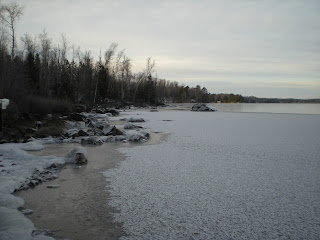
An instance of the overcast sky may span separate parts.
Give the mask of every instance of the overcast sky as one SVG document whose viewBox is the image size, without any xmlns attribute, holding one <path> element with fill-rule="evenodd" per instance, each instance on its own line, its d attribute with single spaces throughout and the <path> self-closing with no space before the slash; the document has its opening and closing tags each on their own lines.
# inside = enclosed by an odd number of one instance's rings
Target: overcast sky
<svg viewBox="0 0 320 240">
<path fill-rule="evenodd" d="M 148 56 L 156 60 L 157 77 L 193 86 L 199 84 L 206 87 L 212 93 L 238 93 L 246 96 L 273 97 L 320 98 L 320 0 L 185 0 L 181 1 L 167 0 L 40 0 L 18 0 L 17 2 L 24 6 L 24 14 L 18 25 L 19 37 L 26 33 L 37 35 L 45 28 L 54 44 L 59 44 L 62 32 L 66 35 L 69 45 L 79 45 L 83 51 L 90 50 L 94 57 L 98 57 L 100 49 L 104 52 L 112 42 L 117 42 L 120 49 L 124 49 L 127 56 L 132 59 L 135 72 L 142 70 Z"/>
</svg>

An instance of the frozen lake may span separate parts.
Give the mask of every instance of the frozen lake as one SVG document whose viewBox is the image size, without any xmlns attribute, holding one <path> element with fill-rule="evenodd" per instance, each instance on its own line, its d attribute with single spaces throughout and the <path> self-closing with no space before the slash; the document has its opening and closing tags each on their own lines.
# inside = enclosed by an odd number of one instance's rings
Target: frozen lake
<svg viewBox="0 0 320 240">
<path fill-rule="evenodd" d="M 270 113 L 285 113 L 306 114 L 320 114 L 320 104 L 300 104 L 292 103 L 288 104 L 282 103 L 251 103 L 231 104 L 227 104 L 221 103 L 223 104 L 211 104 L 215 107 L 220 111 L 227 112 L 243 112 Z"/>
<path fill-rule="evenodd" d="M 320 115 L 236 113 L 224 112 L 206 113 L 184 111 L 138 112 L 139 116 L 147 120 L 145 125 L 155 130 L 172 134 L 159 145 L 141 146 L 119 149 L 128 157 L 115 168 L 104 173 L 111 185 L 111 205 L 120 211 L 114 215 L 116 221 L 122 222 L 127 235 L 121 239 L 320 239 L 320 227 Z M 137 112 L 132 112 L 127 115 L 137 115 Z"/>
<path fill-rule="evenodd" d="M 289 104 L 283 103 L 209 103 L 208 105 L 214 106 L 218 111 L 223 112 L 232 112 L 255 113 L 280 113 L 301 114 L 320 114 L 320 104 L 313 104 L 291 103 L 287 103 Z M 186 110 L 190 110 L 194 103 L 183 103 L 178 105 L 177 103 L 176 108 L 181 108 Z"/>
</svg>

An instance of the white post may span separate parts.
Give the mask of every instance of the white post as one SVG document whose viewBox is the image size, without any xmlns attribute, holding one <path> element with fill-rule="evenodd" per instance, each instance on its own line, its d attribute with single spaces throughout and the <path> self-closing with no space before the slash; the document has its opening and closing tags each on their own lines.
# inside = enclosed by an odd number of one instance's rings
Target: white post
<svg viewBox="0 0 320 240">
<path fill-rule="evenodd" d="M 3 111 L 2 113 L 3 109 L 7 109 L 5 108 L 9 105 L 10 101 L 7 99 L 0 99 L 0 137 L 3 137 Z"/>
<path fill-rule="evenodd" d="M 0 137 L 3 137 L 3 131 L 2 116 L 2 101 L 0 101 Z"/>
</svg>

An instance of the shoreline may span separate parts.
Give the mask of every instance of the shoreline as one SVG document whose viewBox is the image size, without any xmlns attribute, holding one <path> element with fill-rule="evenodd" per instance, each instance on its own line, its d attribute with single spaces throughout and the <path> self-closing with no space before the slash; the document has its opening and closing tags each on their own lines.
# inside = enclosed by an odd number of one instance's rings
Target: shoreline
<svg viewBox="0 0 320 240">
<path fill-rule="evenodd" d="M 84 145 L 88 152 L 88 163 L 80 167 L 73 164 L 66 164 L 58 173 L 58 178 L 41 184 L 33 188 L 15 192 L 14 196 L 23 198 L 25 202 L 22 209 L 29 209 L 34 210 L 32 214 L 26 216 L 31 220 L 37 229 L 48 233 L 48 235 L 58 240 L 67 239 L 75 239 L 79 240 L 92 239 L 108 239 L 115 240 L 125 235 L 122 231 L 122 223 L 114 222 L 112 215 L 116 210 L 107 203 L 111 197 L 108 189 L 110 184 L 102 172 L 115 167 L 127 157 L 119 152 L 117 148 L 128 148 L 143 145 L 151 145 L 160 143 L 166 137 L 166 133 L 152 133 L 148 141 L 144 143 L 107 143 L 96 146 Z M 48 155 L 65 156 L 73 147 L 81 145 L 76 143 L 50 144 L 46 145 L 45 149 L 32 153 L 39 156 Z M 51 185 L 58 185 L 58 188 L 47 188 Z"/>
</svg>

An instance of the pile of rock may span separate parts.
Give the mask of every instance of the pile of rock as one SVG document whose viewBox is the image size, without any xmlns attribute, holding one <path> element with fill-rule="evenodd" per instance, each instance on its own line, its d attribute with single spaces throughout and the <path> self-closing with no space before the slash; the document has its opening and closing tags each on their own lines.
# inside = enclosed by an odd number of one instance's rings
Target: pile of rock
<svg viewBox="0 0 320 240">
<path fill-rule="evenodd" d="M 193 105 L 191 111 L 212 111 L 214 112 L 218 110 L 214 108 L 215 107 L 209 106 L 206 104 L 201 103 L 197 103 Z"/>
<path fill-rule="evenodd" d="M 7 131 L 9 137 L 3 139 L 1 143 L 5 143 L 13 141 L 20 142 L 27 142 L 35 138 L 47 138 L 54 137 L 56 141 L 67 142 L 77 142 L 87 144 L 102 144 L 103 142 L 126 141 L 136 141 L 137 139 L 146 140 L 149 136 L 146 134 L 138 132 L 143 128 L 139 126 L 132 123 L 142 123 L 146 121 L 140 117 L 131 117 L 128 119 L 122 119 L 126 122 L 124 126 L 115 126 L 110 124 L 109 117 L 113 117 L 119 115 L 119 111 L 113 108 L 104 108 L 98 107 L 93 109 L 88 113 L 80 111 L 87 110 L 84 106 L 80 105 L 73 108 L 74 112 L 73 112 L 67 116 L 61 116 L 49 114 L 43 117 L 37 117 L 33 115 L 27 115 L 19 123 L 21 127 L 13 128 L 9 131 Z M 134 130 L 135 132 L 126 133 L 127 130 Z M 135 133 L 135 137 L 131 136 Z"/>
<path fill-rule="evenodd" d="M 34 187 L 43 182 L 46 182 L 57 178 L 57 173 L 59 169 L 62 166 L 56 166 L 54 163 L 54 165 L 41 172 L 38 170 L 36 170 L 30 178 L 26 179 L 26 181 L 22 183 L 19 189 L 20 190 L 27 189 L 31 187 Z"/>
</svg>

